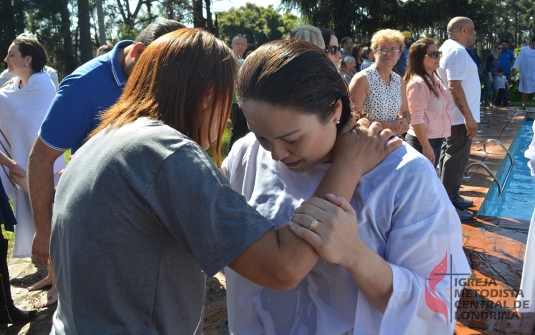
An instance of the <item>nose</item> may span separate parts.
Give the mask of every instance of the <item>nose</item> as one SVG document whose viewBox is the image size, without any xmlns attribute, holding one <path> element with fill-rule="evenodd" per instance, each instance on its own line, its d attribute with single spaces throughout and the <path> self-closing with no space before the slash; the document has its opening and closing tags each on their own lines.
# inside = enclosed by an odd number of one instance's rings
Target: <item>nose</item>
<svg viewBox="0 0 535 335">
<path fill-rule="evenodd" d="M 276 161 L 280 161 L 285 158 L 289 156 L 289 151 L 285 149 L 283 145 L 279 143 L 273 143 L 278 141 L 273 141 L 275 142 L 271 142 L 271 153 L 272 159 Z"/>
</svg>

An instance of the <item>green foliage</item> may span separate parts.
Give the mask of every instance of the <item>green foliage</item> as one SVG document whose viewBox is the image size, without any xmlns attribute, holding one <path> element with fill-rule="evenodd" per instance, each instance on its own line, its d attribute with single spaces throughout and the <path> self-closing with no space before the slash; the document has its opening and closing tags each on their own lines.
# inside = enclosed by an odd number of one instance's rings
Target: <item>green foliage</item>
<svg viewBox="0 0 535 335">
<path fill-rule="evenodd" d="M 248 2 L 246 5 L 239 8 L 232 8 L 228 11 L 218 13 L 219 31 L 219 37 L 230 44 L 233 37 L 240 33 L 246 37 L 248 42 L 260 45 L 269 41 L 286 38 L 287 34 L 294 28 L 299 21 L 295 15 L 291 14 L 281 14 L 271 6 L 265 7 L 257 6 Z"/>
</svg>

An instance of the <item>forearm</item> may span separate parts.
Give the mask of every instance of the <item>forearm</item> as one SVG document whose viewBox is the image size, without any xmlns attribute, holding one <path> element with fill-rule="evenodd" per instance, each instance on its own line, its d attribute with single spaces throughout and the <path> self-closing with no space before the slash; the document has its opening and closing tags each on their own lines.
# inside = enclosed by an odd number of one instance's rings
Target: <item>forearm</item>
<svg viewBox="0 0 535 335">
<path fill-rule="evenodd" d="M 330 193 L 339 196 L 343 197 L 346 199 L 352 199 L 356 186 L 364 173 L 360 169 L 359 165 L 353 163 L 348 156 L 348 160 L 342 160 L 334 161 L 328 169 L 312 196 L 325 199 L 326 194 Z"/>
<path fill-rule="evenodd" d="M 409 122 L 410 124 L 411 119 L 411 115 L 409 111 L 410 110 L 405 110 L 407 111 L 401 111 L 399 115 L 401 117 L 406 119 L 408 124 Z"/>
<path fill-rule="evenodd" d="M 473 117 L 468 105 L 465 94 L 460 81 L 448 81 L 448 87 L 450 92 L 453 100 L 456 106 L 466 119 L 472 119 Z"/>
<path fill-rule="evenodd" d="M 15 162 L 8 157 L 2 152 L 0 150 L 0 165 L 3 165 L 11 169 L 16 165 L 16 162 Z"/>
<path fill-rule="evenodd" d="M 429 147 L 431 146 L 427 137 L 427 136 L 424 124 L 413 124 L 412 126 L 417 138 L 420 143 L 422 147 Z"/>
<path fill-rule="evenodd" d="M 379 312 L 384 313 L 388 304 L 390 298 L 393 291 L 393 275 L 391 267 L 387 262 L 371 249 L 361 240 L 356 245 L 354 251 L 350 251 L 352 256 L 348 264 L 343 265 L 346 270 L 350 275 L 357 286 L 367 299 Z"/>
<path fill-rule="evenodd" d="M 306 242 L 291 232 L 287 224 L 281 226 L 278 230 L 272 229 L 254 243 L 229 264 L 229 267 L 244 277 L 258 285 L 271 289 L 280 290 L 289 290 L 294 288 L 305 276 L 310 271 L 317 261 L 319 257 L 312 247 Z"/>
<path fill-rule="evenodd" d="M 55 160 L 63 153 L 43 146 L 47 146 L 38 138 L 30 154 L 28 169 L 28 181 L 30 193 L 30 197 L 37 234 L 43 234 L 49 237 L 51 228 L 52 209 L 52 205 L 54 193 L 53 168 Z"/>
</svg>

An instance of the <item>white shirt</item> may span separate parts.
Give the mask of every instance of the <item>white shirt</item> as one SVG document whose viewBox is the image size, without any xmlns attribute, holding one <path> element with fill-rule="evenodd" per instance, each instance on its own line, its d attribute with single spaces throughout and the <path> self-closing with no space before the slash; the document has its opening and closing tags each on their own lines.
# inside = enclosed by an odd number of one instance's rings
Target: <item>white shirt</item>
<svg viewBox="0 0 535 335">
<path fill-rule="evenodd" d="M 497 83 L 498 89 L 504 89 L 506 88 L 507 80 L 505 76 L 497 76 Z"/>
<path fill-rule="evenodd" d="M 456 41 L 449 39 L 444 42 L 440 49 L 442 56 L 440 60 L 440 66 L 437 71 L 447 89 L 448 81 L 460 80 L 463 88 L 468 106 L 476 123 L 480 123 L 480 107 L 481 85 L 476 65 L 468 53 L 465 47 Z M 464 124 L 464 116 L 457 107 L 455 103 L 451 103 L 449 109 L 452 125 Z"/>
<path fill-rule="evenodd" d="M 362 177 L 350 202 L 356 210 L 359 234 L 365 243 L 388 262 L 393 272 L 393 292 L 384 314 L 378 312 L 360 292 L 348 273 L 340 266 L 320 260 L 295 289 L 288 291 L 277 291 L 263 288 L 247 280 L 226 267 L 228 317 L 230 333 L 235 335 L 362 334 L 452 334 L 455 323 L 429 308 L 426 302 L 426 280 L 433 272 L 471 273 L 463 251 L 460 221 L 432 165 L 411 147 L 405 144 L 387 157 L 378 167 Z M 328 167 L 328 163 L 318 164 L 305 173 L 297 174 L 288 170 L 284 164 L 272 160 L 270 153 L 263 149 L 256 140 L 254 134 L 250 134 L 235 143 L 222 167 L 234 190 L 243 194 L 249 204 L 279 227 L 288 220 L 300 203 L 312 195 Z M 450 304 L 450 283 L 458 293 L 457 281 L 450 282 L 449 276 L 444 276 L 433 290 L 440 300 L 427 293 L 428 299 L 438 302 L 449 319 L 450 306 L 457 300 L 455 290 Z M 447 268 L 437 266 L 444 263 L 446 256 Z M 450 254 L 453 260 L 453 268 L 450 262 Z M 454 276 L 458 279 L 468 276 Z"/>
</svg>

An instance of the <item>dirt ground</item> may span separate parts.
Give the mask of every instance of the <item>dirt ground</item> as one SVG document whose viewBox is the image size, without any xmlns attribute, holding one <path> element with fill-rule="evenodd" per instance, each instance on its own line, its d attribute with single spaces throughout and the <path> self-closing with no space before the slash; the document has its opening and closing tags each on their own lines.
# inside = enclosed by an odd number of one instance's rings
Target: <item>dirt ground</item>
<svg viewBox="0 0 535 335">
<path fill-rule="evenodd" d="M 30 259 L 9 259 L 8 262 L 10 271 L 12 295 L 16 306 L 24 310 L 28 310 L 33 309 L 32 304 L 38 300 L 44 291 L 28 292 L 27 287 L 43 278 L 46 274 L 46 267 L 39 263 L 37 264 L 32 263 Z M 207 296 L 205 306 L 204 331 L 204 335 L 229 335 L 227 323 L 226 298 L 226 283 L 224 273 L 220 272 L 213 277 L 207 280 L 206 291 Z M 26 325 L 18 326 L 11 326 L 6 330 L 0 331 L 0 334 L 11 335 L 45 335 L 50 333 L 52 316 L 56 309 L 56 304 L 46 308 L 40 309 L 35 319 Z"/>
</svg>

